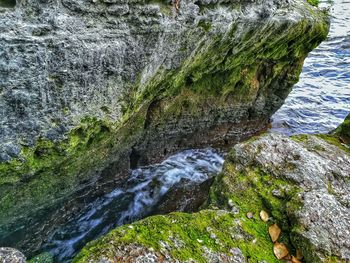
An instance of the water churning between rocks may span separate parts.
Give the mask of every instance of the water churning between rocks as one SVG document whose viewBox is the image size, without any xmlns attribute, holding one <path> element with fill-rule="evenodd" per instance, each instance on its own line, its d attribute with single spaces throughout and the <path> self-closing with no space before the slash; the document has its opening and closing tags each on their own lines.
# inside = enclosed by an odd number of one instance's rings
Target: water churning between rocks
<svg viewBox="0 0 350 263">
<path fill-rule="evenodd" d="M 86 205 L 85 210 L 62 227 L 56 230 L 46 244 L 44 250 L 51 252 L 56 258 L 57 262 L 69 262 L 74 255 L 78 251 L 88 242 L 106 233 L 114 227 L 137 220 L 151 214 L 162 197 L 174 186 L 182 180 L 195 184 L 202 183 L 220 172 L 224 163 L 223 155 L 217 151 L 211 148 L 205 149 L 187 150 L 171 156 L 161 163 L 132 170 L 129 178 L 122 186 Z"/>
<path fill-rule="evenodd" d="M 285 103 L 275 114 L 272 118 L 272 131 L 289 135 L 307 133 L 311 134 L 320 133 L 327 133 L 336 128 L 344 119 L 350 111 L 350 7 L 350 0 L 336 0 L 332 3 L 326 2 L 321 2 L 320 7 L 325 7 L 330 8 L 331 22 L 330 31 L 327 39 L 308 55 L 305 61 L 303 69 L 298 83 L 294 86 Z"/>
</svg>

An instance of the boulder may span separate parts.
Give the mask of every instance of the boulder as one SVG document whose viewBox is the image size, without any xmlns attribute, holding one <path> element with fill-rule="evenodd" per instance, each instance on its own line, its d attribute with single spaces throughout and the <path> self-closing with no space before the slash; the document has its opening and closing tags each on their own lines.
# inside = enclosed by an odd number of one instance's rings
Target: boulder
<svg viewBox="0 0 350 263">
<path fill-rule="evenodd" d="M 282 229 L 283 234 L 281 238 L 289 247 L 290 251 L 299 250 L 304 257 L 304 262 L 346 262 L 350 260 L 350 194 L 350 150 L 339 142 L 334 144 L 337 138 L 329 136 L 300 135 L 289 138 L 281 135 L 273 134 L 266 134 L 248 142 L 235 146 L 225 163 L 224 171 L 213 186 L 210 200 L 214 206 L 230 208 L 229 203 L 239 209 L 243 215 L 249 211 L 256 213 L 261 210 L 266 210 L 270 215 L 270 224 L 277 223 Z"/>
</svg>

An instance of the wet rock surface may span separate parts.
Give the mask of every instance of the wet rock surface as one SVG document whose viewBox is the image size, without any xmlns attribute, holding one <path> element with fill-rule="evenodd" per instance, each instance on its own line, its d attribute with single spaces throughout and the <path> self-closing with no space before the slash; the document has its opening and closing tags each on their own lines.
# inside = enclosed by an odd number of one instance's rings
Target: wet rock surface
<svg viewBox="0 0 350 263">
<path fill-rule="evenodd" d="M 209 190 L 215 178 L 213 177 L 201 183 L 194 183 L 188 180 L 182 180 L 168 191 L 166 195 L 163 196 L 161 200 L 157 203 L 156 208 L 153 213 L 156 214 L 165 214 L 176 211 L 187 212 L 194 212 L 198 211 L 201 205 L 206 201 Z"/>
</svg>

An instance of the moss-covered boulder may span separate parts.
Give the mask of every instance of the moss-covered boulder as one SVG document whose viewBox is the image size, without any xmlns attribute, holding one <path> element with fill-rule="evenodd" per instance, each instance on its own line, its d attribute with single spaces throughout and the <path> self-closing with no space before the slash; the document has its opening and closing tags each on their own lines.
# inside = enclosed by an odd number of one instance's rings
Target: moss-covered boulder
<svg viewBox="0 0 350 263">
<path fill-rule="evenodd" d="M 305 262 L 338 262 L 349 260 L 349 237 L 350 223 L 348 219 L 350 215 L 349 191 L 350 187 L 350 157 L 346 149 L 330 143 L 318 136 L 306 135 L 297 136 L 290 138 L 274 134 L 268 134 L 242 144 L 235 146 L 228 158 L 223 172 L 212 188 L 210 199 L 212 205 L 229 207 L 231 205 L 239 210 L 243 215 L 249 211 L 257 213 L 261 210 L 266 210 L 271 216 L 269 224 L 277 223 L 282 229 L 280 241 L 286 244 L 290 251 L 300 250 L 304 257 Z"/>
<path fill-rule="evenodd" d="M 252 219 L 244 217 L 241 218 L 229 211 L 214 209 L 216 210 L 204 210 L 194 214 L 174 213 L 164 216 L 153 216 L 135 223 L 117 228 L 104 237 L 88 244 L 72 262 L 237 262 L 246 262 L 249 257 L 252 262 L 262 262 L 266 260 L 270 262 L 278 262 L 272 251 L 272 243 L 268 235 L 266 224 L 257 217 Z"/>
<path fill-rule="evenodd" d="M 172 5 L 171 1 L 117 1 L 103 0 L 97 1 L 77 0 L 41 1 L 18 1 L 15 8 L 0 9 L 0 51 L 1 55 L 0 72 L 0 244 L 19 247 L 27 253 L 38 251 L 56 225 L 78 212 L 88 199 L 107 192 L 126 176 L 128 168 L 151 162 L 179 149 L 214 144 L 226 144 L 247 138 L 267 127 L 269 118 L 281 105 L 299 76 L 305 58 L 327 35 L 329 27 L 328 15 L 304 1 L 266 0 L 257 2 L 243 1 L 210 1 L 182 0 L 180 5 Z"/>
</svg>

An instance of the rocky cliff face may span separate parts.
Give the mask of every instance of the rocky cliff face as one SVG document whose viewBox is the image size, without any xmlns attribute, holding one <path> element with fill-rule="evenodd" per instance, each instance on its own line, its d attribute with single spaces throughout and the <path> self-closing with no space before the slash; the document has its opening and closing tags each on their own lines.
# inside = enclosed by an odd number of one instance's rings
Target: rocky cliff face
<svg viewBox="0 0 350 263">
<path fill-rule="evenodd" d="M 217 143 L 222 144 L 243 139 L 265 128 L 272 113 L 280 107 L 292 86 L 296 82 L 306 55 L 326 37 L 328 30 L 327 15 L 303 1 L 266 0 L 253 3 L 246 1 L 205 1 L 183 0 L 172 3 L 168 1 L 71 0 L 45 1 L 28 0 L 10 1 L 1 0 L 0 17 L 0 243 L 19 246 L 25 250 L 35 251 L 54 225 L 79 209 L 78 197 L 84 198 L 107 190 L 101 184 L 111 187 L 122 178 L 122 171 L 183 148 Z"/>
<path fill-rule="evenodd" d="M 234 147 L 226 159 L 223 172 L 215 181 L 211 188 L 208 201 L 203 210 L 195 214 L 175 213 L 164 216 L 154 216 L 135 223 L 117 228 L 104 237 L 88 244 L 75 259 L 75 262 L 112 262 L 116 260 L 132 262 L 147 260 L 166 262 L 287 262 L 348 262 L 350 258 L 350 205 L 349 201 L 350 181 L 350 145 L 342 144 L 340 137 L 327 135 L 303 135 L 288 137 L 276 134 L 264 134 Z M 340 128 L 345 132 L 350 131 L 346 121 Z"/>
</svg>

